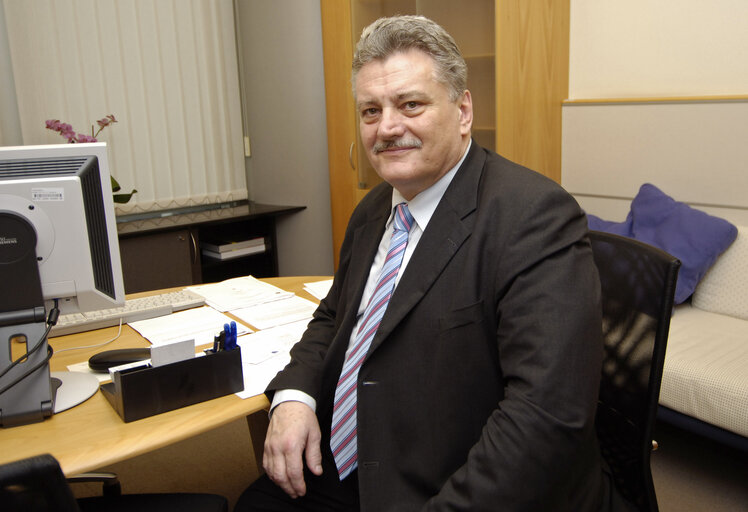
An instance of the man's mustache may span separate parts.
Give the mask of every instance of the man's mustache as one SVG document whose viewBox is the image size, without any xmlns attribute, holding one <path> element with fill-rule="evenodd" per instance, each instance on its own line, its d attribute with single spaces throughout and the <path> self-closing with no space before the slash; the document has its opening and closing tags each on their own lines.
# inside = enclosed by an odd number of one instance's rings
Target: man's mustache
<svg viewBox="0 0 748 512">
<path fill-rule="evenodd" d="M 372 149 L 375 154 L 391 149 L 403 148 L 407 147 L 416 148 L 422 148 L 422 141 L 415 139 L 402 139 L 379 142 L 374 145 Z"/>
</svg>

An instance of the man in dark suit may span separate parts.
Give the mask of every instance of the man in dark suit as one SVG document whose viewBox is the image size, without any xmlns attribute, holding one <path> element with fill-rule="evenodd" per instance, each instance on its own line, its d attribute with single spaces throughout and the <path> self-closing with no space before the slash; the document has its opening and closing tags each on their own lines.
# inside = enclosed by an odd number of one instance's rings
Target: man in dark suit
<svg viewBox="0 0 748 512">
<path fill-rule="evenodd" d="M 601 465 L 594 426 L 602 353 L 599 283 L 586 233 L 586 218 L 574 200 L 555 183 L 478 146 L 471 138 L 472 100 L 466 85 L 466 66 L 450 35 L 426 18 L 406 16 L 378 20 L 364 31 L 354 57 L 353 82 L 363 145 L 373 165 L 385 182 L 372 190 L 355 209 L 348 226 L 334 283 L 293 352 L 290 364 L 271 382 L 267 392 L 273 403 L 263 462 L 266 474 L 241 497 L 236 510 L 446 510 L 609 511 L 617 498 Z M 405 230 L 407 243 L 390 246 L 399 231 Z M 384 281 L 395 288 L 381 293 Z"/>
</svg>

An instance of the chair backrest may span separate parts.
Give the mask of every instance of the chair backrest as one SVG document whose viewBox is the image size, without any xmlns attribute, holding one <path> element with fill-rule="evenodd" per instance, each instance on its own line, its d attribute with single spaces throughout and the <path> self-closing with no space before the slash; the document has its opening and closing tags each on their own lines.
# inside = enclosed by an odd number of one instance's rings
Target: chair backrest
<svg viewBox="0 0 748 512">
<path fill-rule="evenodd" d="M 616 485 L 621 494 L 641 511 L 658 511 L 650 465 L 650 453 L 652 449 L 652 433 L 656 415 L 675 287 L 680 261 L 664 251 L 630 238 L 601 232 L 591 231 L 589 236 L 600 277 L 602 294 L 604 354 L 596 427 L 603 456 L 610 468 Z"/>
<path fill-rule="evenodd" d="M 79 507 L 56 459 L 50 455 L 40 455 L 18 461 L 0 465 L 0 509 L 4 512 L 45 512 L 49 511 L 70 512 L 79 512 Z"/>
</svg>

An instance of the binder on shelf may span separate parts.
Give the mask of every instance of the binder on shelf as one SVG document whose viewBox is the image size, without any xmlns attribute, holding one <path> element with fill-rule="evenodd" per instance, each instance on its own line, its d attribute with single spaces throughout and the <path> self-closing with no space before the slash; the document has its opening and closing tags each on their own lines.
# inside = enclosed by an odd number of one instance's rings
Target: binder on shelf
<svg viewBox="0 0 748 512">
<path fill-rule="evenodd" d="M 230 252 L 251 247 L 264 246 L 265 242 L 264 236 L 251 239 L 243 240 L 209 240 L 201 241 L 201 248 L 206 251 L 218 253 Z"/>
<path fill-rule="evenodd" d="M 125 423 L 130 422 L 244 390 L 243 374 L 241 360 L 241 347 L 231 350 L 224 350 L 156 367 L 149 366 L 139 367 L 113 372 L 111 383 L 102 384 L 100 390 Z"/>
<path fill-rule="evenodd" d="M 263 244 L 221 252 L 212 251 L 205 248 L 202 249 L 202 254 L 207 257 L 219 260 L 228 260 L 249 255 L 262 253 L 266 251 L 266 247 L 264 243 Z"/>
</svg>

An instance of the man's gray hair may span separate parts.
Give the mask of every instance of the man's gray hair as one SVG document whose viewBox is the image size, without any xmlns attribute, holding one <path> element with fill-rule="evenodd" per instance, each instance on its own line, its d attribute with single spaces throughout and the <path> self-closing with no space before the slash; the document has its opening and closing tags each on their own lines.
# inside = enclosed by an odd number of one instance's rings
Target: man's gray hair
<svg viewBox="0 0 748 512">
<path fill-rule="evenodd" d="M 454 39 L 438 24 L 422 16 L 405 15 L 379 19 L 364 29 L 355 50 L 352 67 L 352 81 L 355 95 L 355 83 L 357 74 L 364 65 L 374 60 L 383 60 L 396 53 L 414 49 L 418 49 L 433 58 L 435 62 L 435 79 L 448 87 L 451 101 L 457 101 L 467 88 L 467 66 Z"/>
</svg>

